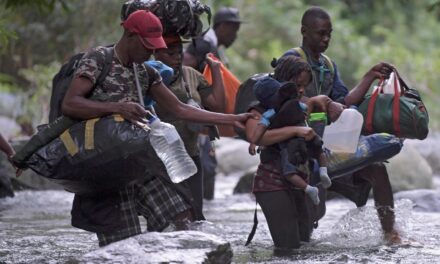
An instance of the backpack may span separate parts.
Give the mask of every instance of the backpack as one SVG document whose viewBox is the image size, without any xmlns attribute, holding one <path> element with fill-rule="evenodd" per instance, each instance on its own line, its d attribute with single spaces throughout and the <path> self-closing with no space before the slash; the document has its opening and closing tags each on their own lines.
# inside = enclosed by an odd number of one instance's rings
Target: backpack
<svg viewBox="0 0 440 264">
<path fill-rule="evenodd" d="M 200 18 L 201 15 L 206 14 L 208 24 L 210 24 L 211 18 L 211 11 L 209 6 L 202 3 L 198 0 L 129 0 L 124 3 L 121 10 L 121 20 L 125 21 L 130 14 L 138 10 L 148 10 L 155 14 L 161 21 L 163 28 L 163 35 L 178 33 L 183 38 L 187 39 L 190 38 L 194 38 L 202 35 L 208 30 L 206 29 L 203 33 L 203 24 Z"/>
<path fill-rule="evenodd" d="M 240 85 L 236 94 L 235 101 L 234 114 L 246 113 L 251 105 L 258 103 L 258 102 L 253 91 L 254 84 L 260 79 L 268 76 L 268 73 L 259 73 L 252 76 Z M 246 140 L 245 131 L 234 126 L 234 129 L 239 138 Z"/>
<path fill-rule="evenodd" d="M 58 73 L 54 77 L 52 81 L 52 90 L 50 102 L 49 122 L 53 122 L 56 118 L 62 115 L 61 106 L 66 92 L 69 87 L 79 63 L 85 54 L 84 52 L 75 55 L 70 58 L 69 61 L 64 64 L 63 65 Z M 102 84 L 111 68 L 113 53 L 113 47 L 107 47 L 104 49 L 105 53 L 105 63 L 101 72 L 97 79 L 97 80 L 93 87 L 94 88 Z"/>
</svg>

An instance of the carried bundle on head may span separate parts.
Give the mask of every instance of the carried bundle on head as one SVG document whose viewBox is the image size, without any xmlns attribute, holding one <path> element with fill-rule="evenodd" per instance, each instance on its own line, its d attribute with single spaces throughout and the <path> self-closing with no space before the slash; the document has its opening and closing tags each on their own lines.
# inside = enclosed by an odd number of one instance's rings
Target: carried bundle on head
<svg viewBox="0 0 440 264">
<path fill-rule="evenodd" d="M 193 38 L 202 35 L 203 31 L 203 25 L 200 18 L 202 14 L 206 13 L 208 22 L 211 20 L 211 12 L 210 7 L 202 3 L 198 0 L 129 0 L 123 4 L 121 12 L 121 18 L 123 21 L 132 13 L 138 10 L 148 10 L 154 13 L 162 22 L 163 30 L 164 35 L 171 34 L 178 34 L 184 39 Z"/>
</svg>

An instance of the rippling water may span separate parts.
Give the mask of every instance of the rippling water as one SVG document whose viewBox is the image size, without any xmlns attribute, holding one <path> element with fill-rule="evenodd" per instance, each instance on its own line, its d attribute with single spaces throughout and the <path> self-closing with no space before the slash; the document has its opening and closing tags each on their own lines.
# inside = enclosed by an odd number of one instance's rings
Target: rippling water
<svg viewBox="0 0 440 264">
<path fill-rule="evenodd" d="M 207 201 L 205 207 L 205 216 L 210 222 L 194 224 L 194 229 L 218 235 L 229 241 L 234 249 L 234 263 L 289 263 L 293 261 L 297 263 L 440 263 L 440 214 L 413 212 L 410 200 L 396 200 L 397 227 L 401 231 L 405 244 L 400 246 L 387 246 L 383 240 L 377 217 L 371 201 L 364 208 L 358 209 L 348 201 L 342 200 L 328 201 L 327 206 L 327 214 L 319 223 L 319 227 L 314 231 L 311 242 L 304 244 L 301 248 L 284 257 L 274 256 L 271 238 L 261 210 L 258 216 L 260 223 L 253 241 L 249 248 L 243 245 L 252 226 L 255 203 L 251 195 L 231 195 L 233 186 L 237 180 L 237 176 L 219 177 L 216 188 L 216 200 Z M 16 193 L 16 197 L 12 198 L 0 199 L 0 263 L 63 263 L 97 248 L 97 240 L 94 234 L 70 227 L 70 209 L 73 195 L 62 191 L 24 191 Z"/>
</svg>

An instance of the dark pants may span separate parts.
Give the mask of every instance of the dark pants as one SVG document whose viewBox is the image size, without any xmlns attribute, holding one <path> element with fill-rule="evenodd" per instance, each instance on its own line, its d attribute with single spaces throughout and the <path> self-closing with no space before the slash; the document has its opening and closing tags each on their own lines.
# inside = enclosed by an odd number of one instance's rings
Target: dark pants
<svg viewBox="0 0 440 264">
<path fill-rule="evenodd" d="M 199 135 L 198 143 L 199 145 L 201 163 L 202 167 L 203 177 L 203 198 L 210 200 L 214 199 L 215 179 L 217 163 L 214 150 L 213 149 L 212 144 L 208 136 L 203 135 Z"/>
<path fill-rule="evenodd" d="M 256 199 L 258 203 L 261 207 L 265 216 L 275 247 L 290 249 L 300 247 L 300 241 L 309 241 L 311 233 L 313 229 L 313 214 L 309 208 L 314 208 L 309 206 L 306 198 L 304 192 L 300 191 L 292 191 L 285 190 L 281 191 L 261 192 L 255 193 Z"/>
<path fill-rule="evenodd" d="M 195 220 L 205 220 L 204 216 L 203 215 L 203 185 L 202 168 L 200 158 L 199 156 L 192 157 L 192 158 L 197 168 L 197 173 L 185 180 L 181 183 L 180 184 L 185 186 L 190 190 L 192 198 L 192 204 L 194 208 L 195 214 Z"/>
</svg>

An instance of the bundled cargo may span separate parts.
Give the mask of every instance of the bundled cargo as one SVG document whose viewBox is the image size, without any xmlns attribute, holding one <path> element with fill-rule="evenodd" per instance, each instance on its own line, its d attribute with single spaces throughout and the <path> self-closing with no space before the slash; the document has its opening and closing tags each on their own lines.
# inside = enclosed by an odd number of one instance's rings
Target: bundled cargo
<svg viewBox="0 0 440 264">
<path fill-rule="evenodd" d="M 154 154 L 153 150 L 149 142 L 149 127 L 140 127 L 123 119 L 120 115 L 115 115 L 78 122 L 62 133 L 48 144 L 44 145 L 31 155 L 28 159 L 24 160 L 25 166 L 31 169 L 40 175 L 60 184 L 68 191 L 80 194 L 87 194 L 115 190 L 131 182 L 145 179 L 147 170 Z M 53 127 L 48 127 L 39 132 L 40 136 L 53 133 Z"/>
<path fill-rule="evenodd" d="M 385 133 L 379 133 L 366 136 L 361 136 L 355 153 L 337 153 L 327 150 L 324 152 L 328 163 L 328 171 L 331 178 L 336 178 L 359 170 L 375 162 L 382 162 L 398 154 L 403 146 L 402 140 L 395 136 Z"/>
</svg>

